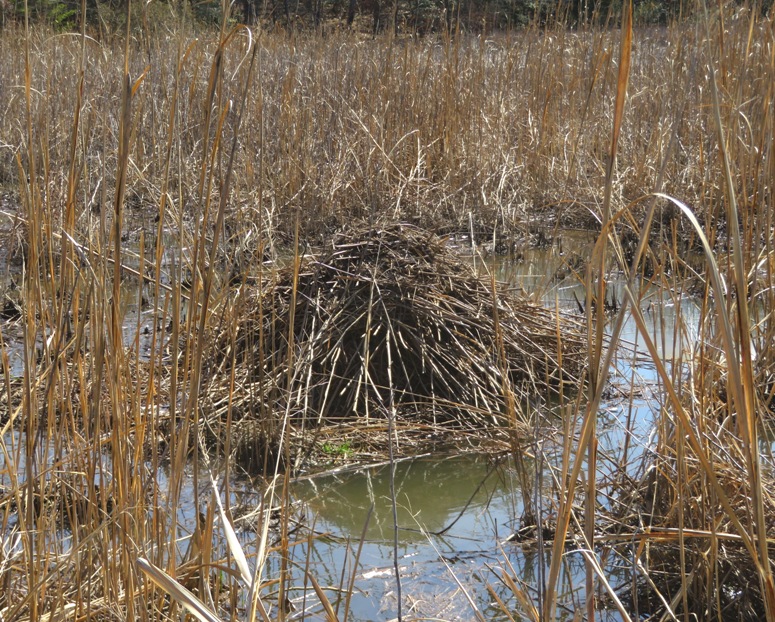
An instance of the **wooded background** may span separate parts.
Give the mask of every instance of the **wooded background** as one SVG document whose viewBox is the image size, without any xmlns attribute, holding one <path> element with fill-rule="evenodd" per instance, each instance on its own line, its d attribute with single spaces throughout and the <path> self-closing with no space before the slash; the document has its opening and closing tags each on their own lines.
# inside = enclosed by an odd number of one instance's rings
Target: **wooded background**
<svg viewBox="0 0 775 622">
<path fill-rule="evenodd" d="M 295 31 L 315 30 L 323 34 L 339 29 L 353 29 L 359 32 L 375 34 L 385 32 L 401 35 L 421 36 L 441 32 L 468 32 L 479 33 L 558 24 L 572 29 L 592 24 L 602 26 L 617 24 L 622 0 L 233 0 L 229 18 L 236 22 Z M 153 29 L 185 20 L 194 26 L 220 23 L 222 8 L 220 0 L 137 0 L 137 28 Z M 637 25 L 658 25 L 692 16 L 697 10 L 696 0 L 634 0 L 634 17 Z M 27 7 L 31 20 L 47 23 L 61 31 L 80 29 L 80 0 L 28 0 Z M 126 0 L 86 0 L 87 26 L 98 35 L 124 31 Z M 0 0 L 0 26 L 6 27 L 24 19 L 25 3 L 21 0 Z M 761 0 L 756 8 L 764 14 L 770 10 L 773 0 Z"/>
</svg>

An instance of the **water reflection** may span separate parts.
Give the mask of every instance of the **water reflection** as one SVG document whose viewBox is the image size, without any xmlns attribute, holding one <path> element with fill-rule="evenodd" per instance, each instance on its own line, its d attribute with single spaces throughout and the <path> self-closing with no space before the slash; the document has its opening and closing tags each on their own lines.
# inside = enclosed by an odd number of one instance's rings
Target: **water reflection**
<svg viewBox="0 0 775 622">
<path fill-rule="evenodd" d="M 396 558 L 403 592 L 404 615 L 411 619 L 474 620 L 474 606 L 489 620 L 508 620 L 493 597 L 494 592 L 504 603 L 513 603 L 514 596 L 499 579 L 503 570 L 514 571 L 530 593 L 546 573 L 551 558 L 549 545 L 542 552 L 533 543 L 525 548 L 505 541 L 523 511 L 513 463 L 509 458 L 498 461 L 483 456 L 427 457 L 396 465 L 396 495 L 398 503 L 398 540 L 394 552 L 392 507 L 390 497 L 388 465 L 338 475 L 334 474 L 295 483 L 294 495 L 307 503 L 308 523 L 316 532 L 334 534 L 336 538 L 321 538 L 292 552 L 299 565 L 307 564 L 319 583 L 341 586 L 343 577 L 355 576 L 350 616 L 353 620 L 394 619 L 397 610 L 394 554 Z M 576 606 L 583 602 L 584 561 L 580 555 L 566 555 L 560 582 L 562 594 L 560 607 L 571 620 Z M 618 614 L 604 610 L 599 611 L 597 620 L 620 620 Z M 365 532 L 358 568 L 353 569 L 354 555 Z M 304 584 L 302 575 L 297 576 L 296 585 Z M 300 595 L 292 602 L 301 603 L 306 596 Z M 374 503 L 373 515 L 369 518 L 369 508 Z M 537 592 L 530 595 L 537 603 Z"/>
<path fill-rule="evenodd" d="M 551 245 L 525 250 L 517 257 L 490 257 L 484 264 L 480 261 L 479 266 L 492 272 L 495 278 L 513 288 L 537 297 L 545 304 L 582 317 L 586 294 L 584 283 L 587 265 L 597 238 L 595 234 L 585 231 L 564 230 L 559 233 Z M 696 340 L 700 310 L 693 298 L 679 291 L 672 292 L 666 287 L 660 287 L 644 282 L 638 284 L 634 293 L 660 355 L 670 359 L 677 358 L 685 347 L 693 345 Z M 606 304 L 613 310 L 619 308 L 625 299 L 625 281 L 621 273 L 613 272 L 606 276 Z M 648 356 L 633 318 L 628 314 L 621 335 L 624 344 L 632 346 L 641 357 Z"/>
<path fill-rule="evenodd" d="M 495 570 L 506 558 L 526 585 L 535 586 L 549 561 L 547 553 L 504 543 L 522 514 L 521 496 L 513 466 L 507 461 L 495 464 L 492 459 L 480 456 L 437 456 L 398 463 L 395 474 L 398 538 L 394 551 L 394 522 L 388 465 L 300 480 L 293 487 L 293 496 L 305 504 L 305 525 L 334 537 L 317 539 L 293 548 L 295 586 L 309 585 L 302 568 L 307 568 L 321 585 L 343 586 L 343 577 L 355 576 L 351 620 L 391 619 L 396 613 L 396 584 L 393 561 L 396 556 L 407 605 L 412 605 L 412 616 L 467 620 L 474 617 L 463 588 L 488 620 L 503 617 L 494 605 L 488 582 L 505 602 L 513 603 L 514 597 L 498 582 Z M 657 378 L 633 319 L 628 316 L 622 335 L 623 344 L 611 373 L 609 393 L 601 413 L 600 451 L 612 457 L 611 469 L 626 445 L 634 462 L 648 447 L 655 401 L 650 391 Z M 578 304 L 586 298 L 581 278 L 585 259 L 590 256 L 594 238 L 587 233 L 563 232 L 563 242 L 523 252 L 517 259 L 489 259 L 478 264 L 512 287 L 533 293 L 547 304 L 579 315 Z M 640 307 L 661 357 L 679 362 L 685 346 L 695 341 L 699 311 L 693 301 L 645 286 L 638 293 Z M 129 280 L 124 290 L 125 344 L 138 349 L 140 358 L 148 357 L 153 334 L 153 307 L 144 303 L 141 285 Z M 176 517 L 182 541 L 192 533 L 204 491 L 192 491 L 187 476 Z M 583 586 L 583 560 L 576 554 L 566 556 L 564 585 Z M 609 296 L 620 303 L 625 298 L 620 275 L 609 275 Z M 569 620 L 581 598 L 570 589 L 564 600 Z M 156 326 L 156 347 L 164 347 L 168 317 Z M 308 592 L 295 587 L 291 597 L 300 611 Z M 0 488 L 9 486 L 6 464 L 0 456 Z M 363 534 L 364 542 L 358 566 L 354 568 L 354 553 Z M 279 561 L 272 557 L 267 575 L 278 576 Z M 163 471 L 157 475 L 162 490 L 171 485 Z M 7 437 L 5 445 L 18 447 L 19 437 Z M 16 348 L 6 345 L 13 367 Z M 599 619 L 618 619 L 603 611 Z M 254 537 L 243 532 L 248 544 Z M 552 482 L 549 471 L 543 481 Z"/>
<path fill-rule="evenodd" d="M 471 537 L 483 536 L 486 528 L 500 523 L 502 529 L 507 529 L 512 520 L 514 483 L 501 464 L 482 456 L 426 458 L 401 462 L 396 465 L 395 480 L 398 522 L 402 541 L 412 542 L 427 540 L 422 532 L 441 532 L 457 521 L 447 533 L 454 534 L 464 533 Z M 366 532 L 366 539 L 373 541 L 392 541 L 393 521 L 390 488 L 390 469 L 388 465 L 297 482 L 295 495 L 306 502 L 311 512 L 337 533 L 356 538 L 360 536 L 372 505 L 373 511 Z M 510 501 L 504 504 L 498 499 Z"/>
<path fill-rule="evenodd" d="M 484 456 L 428 457 L 396 464 L 395 483 L 399 526 L 397 552 L 399 570 L 406 603 L 413 603 L 416 617 L 425 615 L 450 620 L 467 620 L 474 616 L 462 591 L 456 588 L 452 572 L 484 611 L 490 606 L 490 598 L 483 580 L 489 573 L 487 564 L 498 564 L 500 544 L 510 532 L 520 511 L 513 472 L 507 461 L 496 462 Z M 356 573 L 355 589 L 351 605 L 353 620 L 391 619 L 396 613 L 396 586 L 393 562 L 393 520 L 389 480 L 390 468 L 384 465 L 376 468 L 300 481 L 294 487 L 294 496 L 306 502 L 310 521 L 317 531 L 330 532 L 339 537 L 334 541 L 318 540 L 312 544 L 312 550 L 300 553 L 314 559 L 314 572 L 338 585 L 343 569 Z M 352 553 L 365 532 L 359 568 L 352 570 Z M 445 531 L 441 536 L 428 533 Z M 492 613 L 487 619 L 499 619 Z"/>
</svg>

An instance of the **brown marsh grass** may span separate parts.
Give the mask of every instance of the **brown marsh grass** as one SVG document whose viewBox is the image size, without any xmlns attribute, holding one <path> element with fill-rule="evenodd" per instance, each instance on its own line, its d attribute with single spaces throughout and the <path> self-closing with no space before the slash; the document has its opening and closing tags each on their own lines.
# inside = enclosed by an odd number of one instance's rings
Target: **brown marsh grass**
<svg viewBox="0 0 775 622">
<path fill-rule="evenodd" d="M 214 491 L 219 485 L 228 499 L 230 462 L 218 461 L 211 484 L 198 434 L 207 329 L 236 319 L 218 313 L 232 277 L 265 279 L 265 258 L 289 251 L 298 270 L 305 244 L 323 244 L 332 232 L 355 220 L 377 223 L 407 221 L 441 232 L 474 230 L 475 237 L 526 239 L 537 227 L 590 224 L 604 231 L 587 275 L 590 379 L 567 423 L 565 459 L 558 474 L 557 529 L 545 585 L 531 593 L 503 567 L 502 579 L 515 593 L 503 615 L 555 620 L 566 534 L 584 550 L 599 553 L 610 539 L 593 529 L 606 513 L 599 505 L 596 415 L 614 347 L 603 338 L 603 298 L 609 245 L 622 270 L 650 253 L 654 282 L 680 300 L 676 275 L 687 247 L 703 247 L 710 267 L 699 278 L 704 313 L 695 352 L 666 369 L 650 347 L 662 387 L 655 458 L 637 484 L 623 477 L 617 490 L 621 539 L 637 543 L 629 608 L 634 618 L 647 589 L 648 610 L 670 618 L 775 619 L 775 599 L 768 546 L 772 535 L 771 464 L 759 441 L 772 397 L 773 222 L 773 23 L 742 6 L 721 5 L 721 13 L 662 29 L 610 31 L 533 28 L 507 35 L 420 39 L 290 36 L 235 30 L 195 32 L 183 25 L 158 37 L 102 42 L 87 36 L 11 27 L 0 32 L 0 180 L 11 201 L 4 204 L 5 267 L 21 288 L 22 315 L 1 325 L 3 368 L 0 527 L 0 612 L 7 621 L 84 618 L 162 620 L 178 616 L 178 602 L 202 603 L 225 619 L 286 618 L 288 548 L 295 544 L 288 520 L 280 520 L 275 547 L 269 535 L 271 510 L 288 502 L 288 474 L 269 477 L 250 563 L 242 557 Z M 121 281 L 140 277 L 138 304 L 155 310 L 146 354 L 124 321 Z M 600 590 L 615 594 L 594 555 L 589 555 L 585 613 L 592 618 Z M 184 503 L 195 503 L 201 515 L 191 535 L 182 533 L 176 516 Z M 746 584 L 725 593 L 730 559 L 749 569 Z M 628 259 L 619 244 L 620 223 L 636 230 L 637 250 Z M 321 607 L 312 614 L 338 619 L 324 590 L 308 575 Z M 266 579 L 263 563 L 274 550 L 282 557 L 279 579 Z M 647 335 L 633 286 L 626 303 Z M 212 547 L 219 514 L 229 548 Z M 188 464 L 193 482 L 193 498 L 180 497 Z M 20 353 L 24 373 L 12 377 L 8 360 Z M 654 191 L 681 199 L 645 200 Z M 588 509 L 578 514 L 574 502 L 582 496 Z M 352 577 L 342 577 L 342 590 L 352 592 Z M 230 426 L 229 392 L 222 426 Z M 664 234 L 654 243 L 649 225 Z M 231 455 L 229 442 L 215 453 Z"/>
<path fill-rule="evenodd" d="M 480 229 L 525 230 L 535 220 L 542 227 L 547 209 L 569 223 L 594 223 L 602 199 L 616 79 L 617 32 L 536 30 L 485 37 L 363 40 L 342 34 L 326 38 L 260 35 L 254 77 L 247 95 L 228 208 L 232 236 L 248 223 L 259 222 L 291 239 L 296 211 L 300 211 L 302 235 L 315 237 L 355 218 L 400 220 L 467 231 L 469 214 Z M 653 191 L 661 170 L 660 190 L 682 197 L 703 215 L 716 216 L 722 193 L 720 160 L 713 143 L 703 30 L 693 23 L 638 32 L 634 38 L 629 92 L 613 189 L 618 203 Z M 189 225 L 199 189 L 210 74 L 217 39 L 212 32 L 194 33 L 184 29 L 150 41 L 132 40 L 129 71 L 135 79 L 148 69 L 133 99 L 126 213 L 154 217 L 159 208 L 168 148 L 172 150 L 167 185 L 171 224 L 179 210 Z M 737 103 L 725 102 L 720 113 L 734 130 L 728 154 L 739 166 L 737 188 L 752 214 L 763 210 L 765 118 L 770 60 L 768 23 L 754 23 L 749 44 L 748 13 L 741 10 L 726 16 L 722 66 L 736 69 L 724 71 L 720 89 Z M 37 30 L 30 35 L 31 117 L 38 183 L 51 211 L 58 214 L 65 201 L 82 44 L 77 36 Z M 102 187 L 111 198 L 115 184 L 123 52 L 121 44 L 85 40 L 83 86 L 76 153 L 81 181 L 75 190 L 83 218 L 102 209 Z M 14 159 L 24 128 L 24 58 L 18 45 L 22 32 L 7 29 L 3 34 L 2 102 L 2 177 L 11 189 L 18 176 Z M 225 51 L 216 102 L 238 101 L 246 69 L 247 31 L 239 31 Z M 223 121 L 226 138 L 233 129 L 234 111 Z M 670 140 L 676 143 L 669 158 L 663 162 Z"/>
</svg>

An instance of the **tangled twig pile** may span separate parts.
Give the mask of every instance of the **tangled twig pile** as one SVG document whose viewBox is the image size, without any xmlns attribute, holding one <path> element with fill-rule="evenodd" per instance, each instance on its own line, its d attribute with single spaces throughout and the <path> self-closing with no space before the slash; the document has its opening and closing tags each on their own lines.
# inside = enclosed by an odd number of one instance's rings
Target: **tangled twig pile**
<svg viewBox="0 0 775 622">
<path fill-rule="evenodd" d="M 217 335 L 221 360 L 235 360 L 243 396 L 272 405 L 273 413 L 289 413 L 294 421 L 311 425 L 378 418 L 391 411 L 415 421 L 485 431 L 506 422 L 509 401 L 559 391 L 561 382 L 577 383 L 582 363 L 582 341 L 577 325 L 562 316 L 475 275 L 474 270 L 439 238 L 406 224 L 387 228 L 352 231 L 337 236 L 326 255 L 302 258 L 297 270 L 292 266 L 279 270 L 268 286 L 246 290 L 235 333 Z"/>
</svg>

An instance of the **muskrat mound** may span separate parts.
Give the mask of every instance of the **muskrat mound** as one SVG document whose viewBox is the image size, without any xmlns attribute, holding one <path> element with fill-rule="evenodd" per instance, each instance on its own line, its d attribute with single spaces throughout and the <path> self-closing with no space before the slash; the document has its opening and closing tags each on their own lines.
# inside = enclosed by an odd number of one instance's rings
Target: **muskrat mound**
<svg viewBox="0 0 775 622">
<path fill-rule="evenodd" d="M 583 342 L 578 326 L 569 319 L 476 275 L 472 267 L 435 235 L 408 225 L 351 230 L 336 236 L 325 253 L 301 258 L 297 269 L 292 265 L 278 270 L 267 284 L 245 288 L 232 313 L 237 326 L 217 336 L 220 363 L 234 361 L 237 367 L 237 385 L 255 413 L 258 401 L 309 425 L 375 418 L 391 411 L 419 422 L 457 424 L 469 430 L 507 421 L 508 403 L 560 391 L 561 383 L 578 384 L 583 358 Z"/>
</svg>

